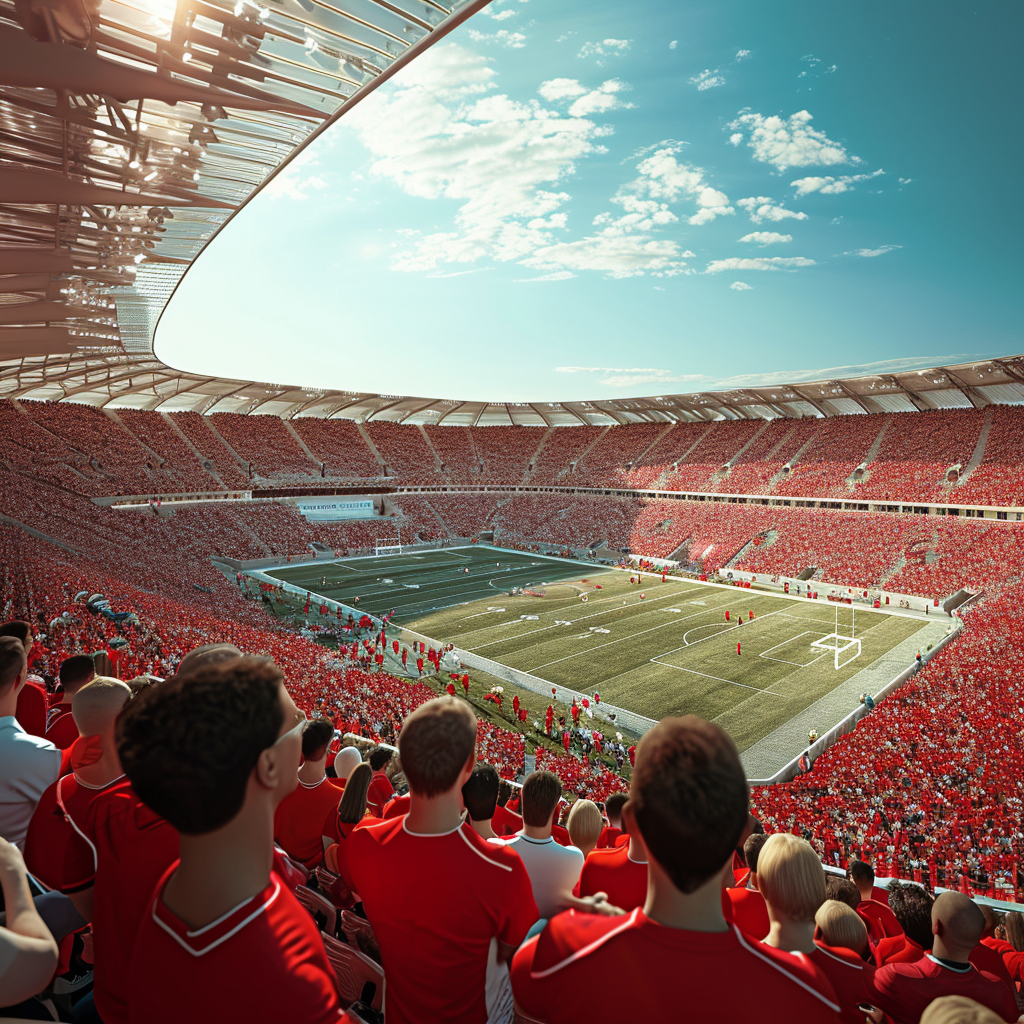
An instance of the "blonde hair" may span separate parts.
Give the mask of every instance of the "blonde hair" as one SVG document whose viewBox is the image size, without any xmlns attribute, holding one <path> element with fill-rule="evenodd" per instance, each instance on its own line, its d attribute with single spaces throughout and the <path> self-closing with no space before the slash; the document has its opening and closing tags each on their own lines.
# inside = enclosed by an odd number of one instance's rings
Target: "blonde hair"
<svg viewBox="0 0 1024 1024">
<path fill-rule="evenodd" d="M 572 844 L 587 852 L 595 846 L 603 827 L 603 818 L 596 804 L 588 799 L 579 799 L 572 807 L 568 815 L 567 827 Z"/>
<path fill-rule="evenodd" d="M 973 1000 L 959 995 L 948 995 L 933 1000 L 925 1010 L 920 1019 L 920 1024 L 1002 1024 L 1002 1018 L 987 1008 Z"/>
<path fill-rule="evenodd" d="M 771 836 L 759 853 L 757 867 L 758 887 L 767 903 L 777 914 L 795 922 L 813 922 L 818 909 L 826 899 L 824 871 L 817 855 L 809 844 L 802 839 L 787 833 L 779 833 Z"/>
<path fill-rule="evenodd" d="M 103 676 L 97 676 L 75 693 L 72 702 L 72 715 L 81 736 L 99 735 L 112 726 L 119 713 L 132 696 L 131 690 L 127 684 L 114 678 Z"/>
<path fill-rule="evenodd" d="M 855 911 L 846 904 L 836 900 L 826 900 L 819 908 L 815 915 L 815 922 L 824 943 L 830 946 L 849 949 L 859 954 L 863 953 L 868 941 L 868 933 L 865 923 Z"/>
</svg>

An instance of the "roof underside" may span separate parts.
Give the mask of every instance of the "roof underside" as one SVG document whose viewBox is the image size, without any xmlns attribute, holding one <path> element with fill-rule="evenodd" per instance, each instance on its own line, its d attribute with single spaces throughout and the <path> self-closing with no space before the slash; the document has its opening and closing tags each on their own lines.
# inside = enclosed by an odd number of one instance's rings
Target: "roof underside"
<svg viewBox="0 0 1024 1024">
<path fill-rule="evenodd" d="M 64 0 L 0 0 L 0 396 L 165 410 L 223 411 L 468 425 L 575 425 L 733 418 L 799 417 L 1024 403 L 1024 357 L 880 376 L 649 398 L 565 403 L 491 403 L 314 389 L 201 376 L 168 367 L 152 354 L 155 323 L 181 277 L 217 231 L 306 144 L 407 62 L 488 3 L 484 0 Z"/>
</svg>

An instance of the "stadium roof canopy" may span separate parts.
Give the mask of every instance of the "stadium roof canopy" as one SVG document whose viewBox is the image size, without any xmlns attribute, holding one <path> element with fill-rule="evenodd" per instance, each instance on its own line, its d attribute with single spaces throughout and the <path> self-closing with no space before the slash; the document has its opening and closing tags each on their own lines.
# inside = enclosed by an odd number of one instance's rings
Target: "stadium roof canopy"
<svg viewBox="0 0 1024 1024">
<path fill-rule="evenodd" d="M 208 377 L 170 368 L 153 354 L 154 327 L 178 281 L 215 233 L 307 143 L 418 54 L 487 4 L 486 0 L 62 0 L 0 0 L 0 396 L 155 409 L 328 416 L 416 423 L 566 425 L 903 411 L 1024 403 L 1024 357 L 868 377 L 649 398 L 563 403 L 494 403 L 334 391 Z"/>
</svg>

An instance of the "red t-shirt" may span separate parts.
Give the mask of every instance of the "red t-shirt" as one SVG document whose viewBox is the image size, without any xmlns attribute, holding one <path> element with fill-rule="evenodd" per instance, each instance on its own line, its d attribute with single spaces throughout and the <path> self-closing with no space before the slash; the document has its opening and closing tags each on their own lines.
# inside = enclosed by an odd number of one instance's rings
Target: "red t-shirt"
<svg viewBox="0 0 1024 1024">
<path fill-rule="evenodd" d="M 275 839 L 290 857 L 310 868 L 316 867 L 323 858 L 322 829 L 326 817 L 336 813 L 343 790 L 326 776 L 314 785 L 308 785 L 300 781 L 296 789 L 280 803 L 275 814 L 274 825 Z"/>
<path fill-rule="evenodd" d="M 746 935 L 762 941 L 767 935 L 770 928 L 770 922 L 764 898 L 759 891 L 751 889 L 725 888 L 722 892 L 723 912 L 728 920 L 734 923 Z"/>
<path fill-rule="evenodd" d="M 26 732 L 32 735 L 43 737 L 46 731 L 47 711 L 47 695 L 44 687 L 28 679 L 19 694 L 17 701 L 15 716 L 19 723 Z"/>
<path fill-rule="evenodd" d="M 403 815 L 408 812 L 411 802 L 411 797 L 407 795 L 393 797 L 385 806 L 382 817 L 386 820 Z"/>
<path fill-rule="evenodd" d="M 878 944 L 875 950 L 875 962 L 877 966 L 881 966 L 892 963 L 904 963 L 913 962 L 921 958 L 927 951 L 907 935 L 905 934 L 882 939 Z"/>
<path fill-rule="evenodd" d="M 986 972 L 1000 979 L 1009 989 L 1012 993 L 1016 994 L 1016 984 L 1007 967 L 1007 963 L 1001 955 L 983 942 L 979 942 L 970 955 L 969 960 L 979 971 Z"/>
<path fill-rule="evenodd" d="M 599 835 L 596 846 L 597 849 L 603 849 L 614 845 L 616 839 L 622 834 L 622 830 L 609 825 L 604 827 Z"/>
<path fill-rule="evenodd" d="M 24 849 L 25 862 L 30 872 L 49 888 L 65 894 L 79 892 L 93 885 L 96 869 L 96 850 L 86 831 L 91 803 L 103 793 L 123 782 L 124 775 L 101 788 L 94 788 L 80 782 L 74 774 L 61 777 L 43 793 L 30 821 Z"/>
<path fill-rule="evenodd" d="M 179 854 L 179 834 L 173 827 L 153 812 L 137 797 L 129 783 L 122 783 L 100 794 L 91 804 L 85 831 L 96 847 L 97 862 L 92 923 L 95 955 L 94 996 L 97 1009 L 105 1024 L 127 1024 L 129 967 L 135 936 L 157 881 Z"/>
<path fill-rule="evenodd" d="M 877 942 L 884 938 L 902 935 L 904 931 L 889 906 L 873 899 L 867 900 L 862 899 L 856 909 L 857 913 L 861 917 L 868 929 L 869 935 Z"/>
<path fill-rule="evenodd" d="M 858 1003 L 870 1003 L 868 985 L 877 969 L 873 965 L 865 963 L 854 951 L 841 947 L 831 947 L 819 942 L 817 950 L 807 956 L 829 980 L 836 994 L 840 1007 L 840 1018 L 843 1024 L 865 1024 L 865 1014 L 857 1009 Z"/>
<path fill-rule="evenodd" d="M 555 842 L 562 846 L 571 847 L 572 843 L 567 829 L 561 825 L 553 824 L 551 835 Z"/>
<path fill-rule="evenodd" d="M 80 736 L 79 730 L 74 720 L 70 704 L 56 704 L 50 708 L 47 718 L 47 726 L 45 734 L 45 738 L 54 744 L 59 750 L 64 750 L 70 747 Z"/>
<path fill-rule="evenodd" d="M 499 836 L 513 836 L 523 829 L 524 825 L 522 817 L 503 806 L 497 805 L 491 820 L 492 830 Z"/>
<path fill-rule="evenodd" d="M 316 924 L 275 870 L 271 872 L 266 888 L 214 922 L 193 930 L 164 905 L 164 888 L 178 866 L 177 861 L 166 870 L 149 901 L 137 935 L 129 974 L 129 1024 L 176 1024 L 191 1019 L 271 1024 L 292 1021 L 303 1024 L 336 1024 L 346 1018 L 340 1006 L 335 976 L 330 966 Z"/>
<path fill-rule="evenodd" d="M 367 791 L 367 806 L 374 816 L 382 817 L 384 806 L 390 799 L 394 793 L 394 787 L 382 770 L 373 774 Z"/>
<path fill-rule="evenodd" d="M 544 931 L 524 944 L 515 954 L 511 974 L 516 1001 L 527 1013 L 562 1024 L 591 1024 L 605 1015 L 605 998 L 594 979 L 612 979 L 628 994 L 629 1018 L 647 1024 L 675 1024 L 684 1018 L 706 1024 L 731 1024 L 756 1019 L 759 1024 L 836 1024 L 838 1007 L 830 984 L 806 957 L 782 952 L 745 937 L 734 927 L 722 933 L 698 933 L 667 927 L 648 919 L 639 907 L 624 918 L 565 911 L 550 920 Z"/>
<path fill-rule="evenodd" d="M 628 855 L 628 846 L 601 850 L 597 848 L 587 855 L 580 877 L 579 894 L 582 898 L 600 892 L 607 892 L 609 903 L 626 911 L 643 906 L 646 899 L 648 876 L 647 862 L 634 862 Z"/>
<path fill-rule="evenodd" d="M 405 817 L 354 830 L 347 840 L 348 867 L 380 947 L 386 978 L 388 1024 L 418 1024 L 425 1021 L 444 1021 L 448 1024 L 477 1024 L 511 1015 L 511 997 L 505 965 L 488 965 L 493 941 L 517 946 L 539 917 L 529 877 L 521 859 L 512 849 L 485 841 L 467 823 L 442 835 L 419 835 L 408 831 Z"/>
<path fill-rule="evenodd" d="M 1011 1021 L 1017 1018 L 1016 1002 L 1004 984 L 993 975 L 981 972 L 971 964 L 966 970 L 955 970 L 940 963 L 929 952 L 913 963 L 891 963 L 877 970 L 869 988 L 871 995 L 870 1001 L 890 1015 L 897 1024 L 917 1024 L 922 1013 L 933 1000 L 946 995 L 961 995 L 972 999 L 991 1010 L 1003 1021 Z"/>
</svg>

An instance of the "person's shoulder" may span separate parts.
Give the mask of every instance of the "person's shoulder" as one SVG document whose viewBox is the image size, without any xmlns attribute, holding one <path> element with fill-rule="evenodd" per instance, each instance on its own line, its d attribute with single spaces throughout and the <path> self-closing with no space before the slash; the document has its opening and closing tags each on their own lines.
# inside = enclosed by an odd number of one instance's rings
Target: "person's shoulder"
<svg viewBox="0 0 1024 1024">
<path fill-rule="evenodd" d="M 366 825 L 358 824 L 350 833 L 347 842 L 351 844 L 349 849 L 354 849 L 366 846 L 386 846 L 404 833 L 404 816 L 395 819 L 376 820 L 371 824 Z"/>
<path fill-rule="evenodd" d="M 558 914 L 550 920 L 537 939 L 533 950 L 530 974 L 535 979 L 547 977 L 568 968 L 573 964 L 593 958 L 606 948 L 618 937 L 635 927 L 639 914 L 638 909 L 625 916 L 609 916 L 594 914 L 578 913 L 572 909 Z"/>
<path fill-rule="evenodd" d="M 60 758 L 60 752 L 52 742 L 44 737 L 27 732 L 20 727 L 4 729 L 3 740 L 11 745 L 11 749 L 17 757 L 27 759 L 44 761 L 53 759 L 59 766 Z"/>
<path fill-rule="evenodd" d="M 772 969 L 766 978 L 776 977 L 781 984 L 793 983 L 838 1013 L 839 1009 L 834 990 L 824 973 L 813 961 L 810 956 L 800 953 L 793 953 L 775 948 L 744 935 L 733 925 L 733 930 L 741 946 L 750 957 L 751 964 L 746 973 L 752 974 L 754 959 L 758 959 Z M 758 983 L 764 986 L 765 979 Z"/>
</svg>

